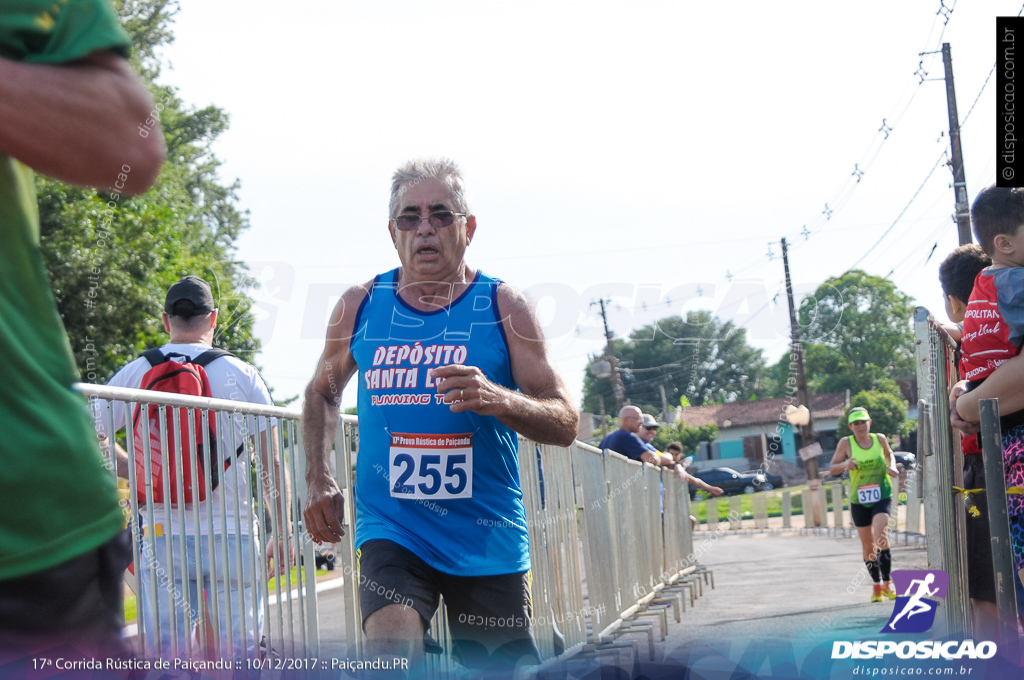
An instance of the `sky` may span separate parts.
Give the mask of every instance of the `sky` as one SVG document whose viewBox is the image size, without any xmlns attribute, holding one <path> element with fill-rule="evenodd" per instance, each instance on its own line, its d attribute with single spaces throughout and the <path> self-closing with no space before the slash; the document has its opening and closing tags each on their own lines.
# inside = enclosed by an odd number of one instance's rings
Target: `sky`
<svg viewBox="0 0 1024 680">
<path fill-rule="evenodd" d="M 996 16 L 1018 15 L 1020 2 L 679 2 L 548 1 L 544 2 L 290 2 L 181 0 L 161 82 L 175 86 L 189 105 L 222 107 L 232 123 L 215 145 L 223 182 L 240 181 L 239 206 L 248 211 L 251 227 L 239 240 L 237 255 L 251 270 L 261 352 L 257 359 L 278 400 L 303 393 L 321 351 L 329 313 L 343 290 L 400 264 L 386 229 L 391 173 L 409 158 L 442 155 L 460 163 L 479 225 L 466 261 L 524 291 L 535 304 L 553 360 L 578 405 L 588 358 L 605 350 L 597 299 L 609 299 L 609 324 L 616 338 L 665 317 L 703 308 L 747 328 L 748 339 L 773 364 L 787 349 L 789 329 L 780 240 L 788 239 L 794 291 L 798 299 L 855 266 L 885 278 L 943 319 L 937 266 L 957 244 L 941 44 L 950 42 L 969 196 L 996 181 L 996 82 Z M 342 406 L 355 405 L 355 384 L 348 385 Z"/>
</svg>

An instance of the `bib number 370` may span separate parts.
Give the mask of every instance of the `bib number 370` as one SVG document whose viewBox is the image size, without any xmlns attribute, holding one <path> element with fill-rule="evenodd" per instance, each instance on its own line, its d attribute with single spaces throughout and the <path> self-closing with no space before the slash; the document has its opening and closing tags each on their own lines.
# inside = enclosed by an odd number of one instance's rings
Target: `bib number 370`
<svg viewBox="0 0 1024 680">
<path fill-rule="evenodd" d="M 441 435 L 393 433 L 389 455 L 390 469 L 389 482 L 391 496 L 399 498 L 440 500 L 472 498 L 472 434 Z"/>
<path fill-rule="evenodd" d="M 881 492 L 879 484 L 871 484 L 867 485 L 862 485 L 857 488 L 858 504 L 870 504 L 875 503 L 881 500 Z"/>
</svg>

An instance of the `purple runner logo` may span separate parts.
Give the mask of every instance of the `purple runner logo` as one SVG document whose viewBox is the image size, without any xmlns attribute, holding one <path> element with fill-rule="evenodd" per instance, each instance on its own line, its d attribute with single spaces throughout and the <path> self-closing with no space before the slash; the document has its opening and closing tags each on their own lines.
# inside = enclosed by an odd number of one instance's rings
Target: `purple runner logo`
<svg viewBox="0 0 1024 680">
<path fill-rule="evenodd" d="M 919 633 L 927 631 L 933 625 L 938 602 L 930 597 L 946 598 L 949 582 L 948 574 L 941 570 L 898 570 L 891 573 L 897 596 L 892 616 L 880 632 L 887 633 Z"/>
</svg>

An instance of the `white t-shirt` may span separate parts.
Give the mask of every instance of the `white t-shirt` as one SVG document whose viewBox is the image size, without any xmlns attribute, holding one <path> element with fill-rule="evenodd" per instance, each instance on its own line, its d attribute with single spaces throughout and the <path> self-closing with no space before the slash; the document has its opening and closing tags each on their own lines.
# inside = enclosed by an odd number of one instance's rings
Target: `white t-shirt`
<svg viewBox="0 0 1024 680">
<path fill-rule="evenodd" d="M 276 423 L 276 419 L 251 416 L 237 415 L 220 414 L 218 418 L 218 438 L 224 459 L 228 456 L 232 445 L 231 433 L 227 426 L 228 418 L 234 422 L 234 446 L 244 443 L 243 430 L 249 431 L 250 441 L 226 471 L 221 472 L 219 485 L 207 499 L 199 504 L 199 513 L 193 513 L 191 502 L 185 504 L 184 534 L 195 534 L 195 514 L 199 515 L 199 531 L 203 536 L 209 533 L 208 511 L 212 512 L 214 535 L 223 533 L 222 514 L 226 520 L 228 534 L 236 534 L 236 517 L 242 518 L 239 523 L 242 533 L 248 533 L 247 517 L 256 532 L 256 516 L 253 505 L 249 459 L 256 454 L 251 438 Z M 216 359 L 205 367 L 213 398 L 273 406 L 273 402 L 268 387 L 255 367 L 233 356 L 224 356 Z M 138 389 L 151 366 L 145 358 L 139 357 L 126 365 L 110 379 L 108 386 Z M 162 503 L 153 503 L 153 523 L 158 526 L 157 534 L 181 533 L 179 509 L 175 506 L 168 508 Z M 160 347 L 162 354 L 178 353 L 194 359 L 211 347 L 199 344 L 170 343 Z M 104 400 L 95 400 L 94 411 L 98 434 L 107 435 L 107 418 Z M 112 405 L 114 432 L 121 430 L 126 424 L 125 404 L 116 400 Z M 142 526 L 149 526 L 148 507 L 140 506 Z M 263 493 L 257 480 L 256 493 Z"/>
</svg>

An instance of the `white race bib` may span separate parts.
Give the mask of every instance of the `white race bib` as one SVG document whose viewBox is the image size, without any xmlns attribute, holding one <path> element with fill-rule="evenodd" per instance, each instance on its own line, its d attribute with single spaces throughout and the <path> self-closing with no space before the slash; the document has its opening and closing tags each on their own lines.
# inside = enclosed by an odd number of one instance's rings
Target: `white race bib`
<svg viewBox="0 0 1024 680">
<path fill-rule="evenodd" d="M 863 505 L 872 504 L 881 500 L 881 492 L 879 484 L 860 485 L 857 490 L 858 503 Z"/>
<path fill-rule="evenodd" d="M 389 455 L 390 468 L 389 483 L 391 496 L 398 498 L 440 500 L 472 498 L 473 461 L 472 434 L 422 434 L 392 433 Z"/>
</svg>

